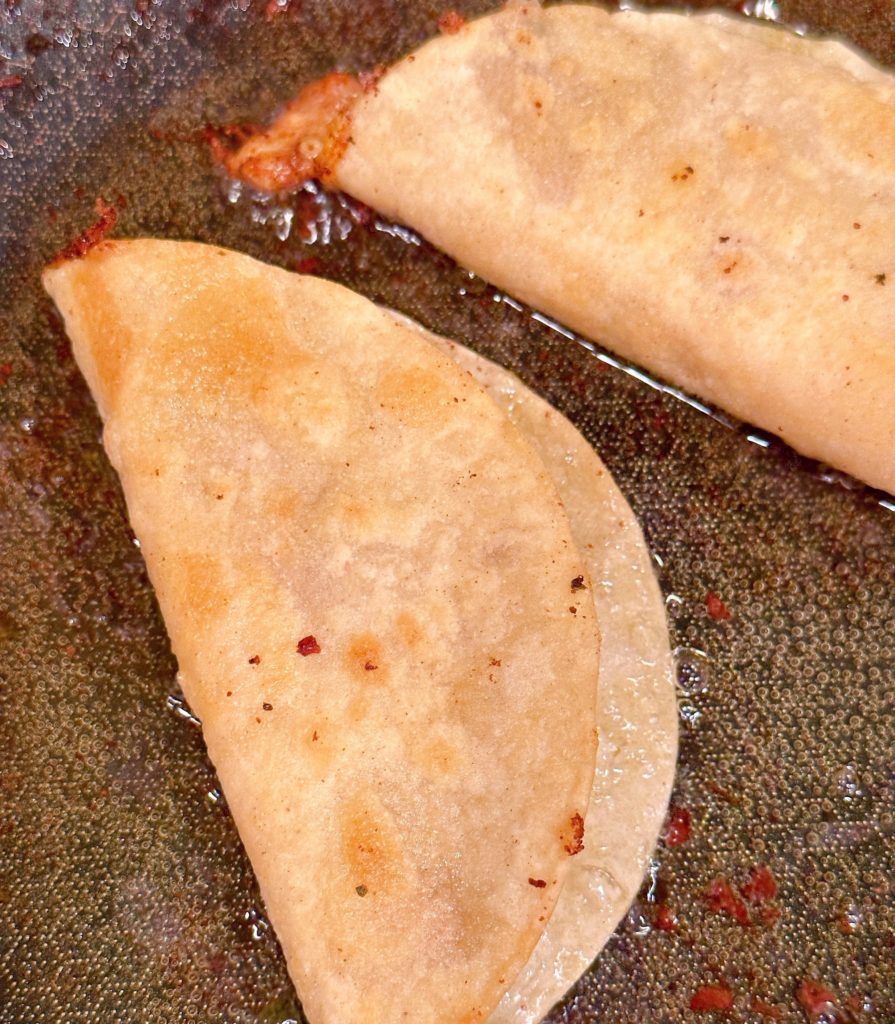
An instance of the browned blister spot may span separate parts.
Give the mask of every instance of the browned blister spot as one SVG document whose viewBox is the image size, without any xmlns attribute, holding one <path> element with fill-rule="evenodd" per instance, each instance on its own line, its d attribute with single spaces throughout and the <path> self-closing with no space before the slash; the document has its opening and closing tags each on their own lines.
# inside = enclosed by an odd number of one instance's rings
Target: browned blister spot
<svg viewBox="0 0 895 1024">
<path fill-rule="evenodd" d="M 424 743 L 420 751 L 419 760 L 424 770 L 429 777 L 437 777 L 456 774 L 460 765 L 458 754 L 455 748 L 449 741 L 442 737 L 436 737 Z"/>
<path fill-rule="evenodd" d="M 719 274 L 724 278 L 730 278 L 741 282 L 744 274 L 748 275 L 753 268 L 752 262 L 741 249 L 735 248 L 732 241 L 725 245 L 719 244 L 716 251 L 715 265 Z M 736 287 L 742 287 L 738 283 Z"/>
<path fill-rule="evenodd" d="M 85 367 L 95 364 L 95 378 L 89 381 L 94 392 L 102 396 L 106 412 L 113 410 L 117 403 L 122 382 L 123 367 L 128 363 L 133 344 L 133 334 L 123 326 L 123 319 L 118 315 L 116 301 L 102 273 L 98 272 L 101 265 L 101 253 L 109 251 L 114 243 L 105 242 L 94 250 L 90 260 L 68 265 L 72 292 L 86 291 L 91 297 L 91 301 L 78 307 L 84 322 L 82 334 L 87 338 L 102 337 L 104 344 L 91 346 L 89 353 L 85 353 Z"/>
<path fill-rule="evenodd" d="M 407 647 L 412 650 L 419 647 L 425 640 L 425 634 L 423 629 L 417 618 L 410 612 L 402 612 L 397 616 L 396 623 L 402 639 Z"/>
<path fill-rule="evenodd" d="M 373 501 L 355 496 L 349 495 L 340 495 L 335 504 L 335 510 L 342 522 L 354 532 L 365 532 L 370 530 L 375 524 L 377 518 L 376 513 L 376 506 Z"/>
<path fill-rule="evenodd" d="M 772 131 L 751 122 L 736 121 L 728 125 L 725 131 L 725 138 L 731 152 L 736 160 L 752 160 L 762 162 L 771 162 L 780 158 L 780 150 Z"/>
<path fill-rule="evenodd" d="M 221 561 L 215 556 L 200 554 L 183 554 L 172 559 L 173 599 L 182 605 L 182 613 L 189 619 L 199 622 L 218 618 L 225 614 L 232 595 Z"/>
<path fill-rule="evenodd" d="M 379 684 L 387 682 L 389 673 L 382 646 L 378 638 L 369 631 L 354 636 L 349 642 L 344 658 L 345 664 L 353 679 L 364 684 Z"/>
<path fill-rule="evenodd" d="M 441 374 L 424 367 L 410 366 L 387 372 L 380 378 L 376 396 L 382 407 L 408 426 L 425 426 L 447 422 L 456 416 L 459 405 L 454 399 L 457 395 Z"/>
<path fill-rule="evenodd" d="M 340 813 L 342 840 L 342 852 L 347 868 L 347 877 L 352 880 L 352 885 L 363 884 L 372 895 L 387 893 L 396 887 L 404 874 L 401 847 L 393 824 L 387 812 L 373 800 L 357 797 L 349 802 Z"/>
<path fill-rule="evenodd" d="M 321 776 L 327 772 L 337 752 L 336 736 L 328 729 L 323 726 L 314 727 L 309 730 L 303 725 L 299 739 L 313 766 L 313 771 Z"/>
<path fill-rule="evenodd" d="M 671 166 L 668 173 L 668 177 L 672 182 L 682 184 L 691 180 L 695 174 L 695 170 L 692 164 L 686 163 L 678 163 Z"/>
<path fill-rule="evenodd" d="M 275 487 L 266 492 L 263 499 L 263 508 L 272 520 L 286 523 L 294 522 L 303 504 L 299 493 L 291 487 Z"/>
</svg>

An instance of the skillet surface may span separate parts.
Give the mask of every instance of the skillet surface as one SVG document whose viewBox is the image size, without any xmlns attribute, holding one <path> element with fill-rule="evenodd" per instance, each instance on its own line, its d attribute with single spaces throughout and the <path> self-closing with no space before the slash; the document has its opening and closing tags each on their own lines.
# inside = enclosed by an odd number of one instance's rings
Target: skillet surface
<svg viewBox="0 0 895 1024">
<path fill-rule="evenodd" d="M 895 502 L 796 457 L 778 443 L 694 408 L 540 322 L 415 238 L 347 200 L 307 190 L 279 204 L 229 188 L 213 167 L 202 128 L 262 119 L 299 84 L 337 64 L 354 71 L 388 61 L 433 33 L 441 6 L 424 0 L 192 0 L 55 0 L 8 0 L 0 11 L 0 741 L 0 1020 L 4 1024 L 151 1021 L 283 1022 L 301 1014 L 197 730 L 176 695 L 174 663 L 113 474 L 101 450 L 99 421 L 37 276 L 43 261 L 94 220 L 99 195 L 118 208 L 117 234 L 200 239 L 339 280 L 508 365 L 574 420 L 597 447 L 642 520 L 661 575 L 678 662 L 682 744 L 674 806 L 691 816 L 687 842 L 661 845 L 639 899 L 597 963 L 551 1019 L 558 1022 L 683 1022 L 696 989 L 723 981 L 736 994 L 734 1020 L 818 1021 L 796 996 L 806 979 L 821 982 L 836 997 L 825 1021 L 895 1020 Z M 762 3 L 749 9 L 847 36 L 895 65 L 895 7 L 887 0 Z M 750 925 L 713 911 L 704 894 L 719 879 L 738 889 L 760 864 L 769 867 L 780 889 L 774 900 L 749 905 Z M 733 617 L 719 621 L 706 612 L 709 591 L 719 595 Z M 495 6 L 486 0 L 455 3 L 467 15 Z M 780 1018 L 762 1017 L 755 999 L 776 1008 Z"/>
</svg>

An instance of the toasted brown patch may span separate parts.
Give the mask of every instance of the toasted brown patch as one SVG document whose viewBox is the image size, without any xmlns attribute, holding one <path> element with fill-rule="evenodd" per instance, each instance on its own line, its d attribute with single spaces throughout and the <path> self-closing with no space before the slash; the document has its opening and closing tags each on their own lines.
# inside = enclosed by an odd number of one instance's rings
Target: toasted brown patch
<svg viewBox="0 0 895 1024">
<path fill-rule="evenodd" d="M 454 401 L 456 392 L 445 382 L 444 376 L 421 367 L 412 366 L 387 372 L 380 380 L 376 396 L 383 407 L 409 426 L 423 426 L 446 422 L 455 416 L 458 403 Z"/>
<path fill-rule="evenodd" d="M 229 586 L 220 560 L 216 556 L 192 554 L 183 554 L 176 559 L 175 598 L 181 602 L 185 616 L 197 621 L 205 621 L 209 618 L 217 618 L 225 614 L 231 595 Z"/>
<path fill-rule="evenodd" d="M 350 802 L 340 816 L 342 839 L 342 851 L 350 879 L 361 880 L 371 894 L 389 891 L 402 878 L 404 860 L 394 826 L 384 808 L 369 800 L 358 797 Z"/>
<path fill-rule="evenodd" d="M 749 159 L 768 162 L 778 159 L 780 155 L 780 150 L 771 131 L 752 123 L 738 121 L 729 125 L 725 133 L 725 138 L 735 159 Z"/>
<path fill-rule="evenodd" d="M 271 488 L 262 499 L 265 512 L 275 521 L 289 522 L 294 520 L 302 506 L 303 502 L 297 491 L 290 487 Z"/>
<path fill-rule="evenodd" d="M 455 747 L 447 740 L 442 737 L 436 737 L 430 741 L 424 744 L 421 750 L 419 759 L 427 775 L 436 777 L 444 775 L 455 774 L 460 766 L 460 761 Z"/>
<path fill-rule="evenodd" d="M 99 390 L 105 397 L 110 411 L 116 406 L 122 381 L 122 369 L 128 363 L 133 343 L 132 332 L 124 326 L 122 319 L 117 313 L 114 295 L 101 275 L 95 272 L 95 262 L 99 253 L 95 250 L 93 258 L 94 262 L 89 264 L 82 263 L 72 266 L 70 270 L 73 292 L 83 288 L 91 294 L 91 301 L 81 307 L 80 312 L 83 319 L 83 333 L 88 337 L 98 336 L 106 339 L 107 344 L 91 346 L 90 357 L 95 364 L 97 380 L 102 382 Z M 103 250 L 112 243 L 104 243 Z"/>
<path fill-rule="evenodd" d="M 399 631 L 403 640 L 407 647 L 412 649 L 420 645 L 425 639 L 425 634 L 423 629 L 416 617 L 411 612 L 403 612 L 398 615 L 396 622 Z"/>
<path fill-rule="evenodd" d="M 354 679 L 364 683 L 385 683 L 388 678 L 388 669 L 382 647 L 378 638 L 370 632 L 354 635 L 349 644 L 344 658 L 346 666 Z"/>
</svg>

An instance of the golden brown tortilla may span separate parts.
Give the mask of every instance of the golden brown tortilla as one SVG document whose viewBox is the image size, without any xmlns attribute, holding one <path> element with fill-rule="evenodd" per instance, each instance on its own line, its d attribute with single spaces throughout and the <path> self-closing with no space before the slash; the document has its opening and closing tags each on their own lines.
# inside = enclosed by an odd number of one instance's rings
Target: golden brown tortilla
<svg viewBox="0 0 895 1024">
<path fill-rule="evenodd" d="M 593 772 L 598 639 L 591 590 L 573 590 L 572 581 L 585 574 L 557 494 L 538 457 L 482 388 L 416 331 L 339 286 L 286 273 L 231 252 L 184 242 L 109 242 L 44 274 L 105 422 L 105 445 L 120 478 L 178 661 L 184 691 L 197 716 L 309 1019 L 313 1024 L 408 1021 L 459 1024 L 486 1018 L 530 955 L 578 850 Z"/>
<path fill-rule="evenodd" d="M 667 809 L 676 763 L 678 714 L 672 662 L 662 597 L 653 570 L 651 558 L 636 518 L 596 453 L 569 421 L 523 385 L 512 373 L 452 342 L 433 339 L 476 378 L 536 449 L 559 489 L 593 589 L 602 634 L 597 722 L 599 737 L 596 772 L 584 830 L 589 842 L 572 864 L 555 909 L 531 957 L 488 1020 L 488 1024 L 536 1024 L 598 955 L 639 889 Z"/>
<path fill-rule="evenodd" d="M 315 170 L 393 219 L 409 224 L 466 266 L 539 309 L 656 373 L 782 438 L 800 451 L 895 493 L 895 210 L 895 79 L 838 42 L 804 39 L 776 26 L 726 15 L 619 11 L 574 4 L 517 3 L 432 41 L 391 68 L 353 108 L 350 139 L 341 162 Z M 248 142 L 229 166 L 237 174 L 255 148 L 273 155 L 278 125 L 262 137 Z M 259 159 L 253 180 L 266 184 Z"/>
</svg>

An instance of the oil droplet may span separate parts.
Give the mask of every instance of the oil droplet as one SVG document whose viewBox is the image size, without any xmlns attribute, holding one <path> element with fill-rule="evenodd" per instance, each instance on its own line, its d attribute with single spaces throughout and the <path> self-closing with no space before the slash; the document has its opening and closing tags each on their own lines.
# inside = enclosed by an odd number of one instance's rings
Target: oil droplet
<svg viewBox="0 0 895 1024">
<path fill-rule="evenodd" d="M 851 803 L 864 795 L 861 786 L 861 781 L 857 767 L 852 763 L 848 763 L 840 769 L 836 776 L 836 784 L 844 802 Z"/>
<path fill-rule="evenodd" d="M 707 653 L 695 647 L 679 646 L 673 652 L 673 657 L 675 662 L 677 687 L 682 694 L 689 696 L 707 693 L 710 673 L 710 661 Z"/>
<path fill-rule="evenodd" d="M 743 14 L 749 16 L 764 20 L 776 22 L 780 22 L 780 14 L 779 3 L 775 0 L 746 0 L 738 6 Z"/>
<path fill-rule="evenodd" d="M 166 707 L 178 718 L 197 728 L 201 728 L 201 720 L 192 713 L 187 704 L 184 698 L 174 695 L 169 695 L 166 699 Z"/>
<path fill-rule="evenodd" d="M 257 908 L 251 907 L 243 914 L 243 919 L 249 927 L 251 936 L 254 941 L 262 941 L 268 936 L 270 929 L 270 924 Z"/>
</svg>

